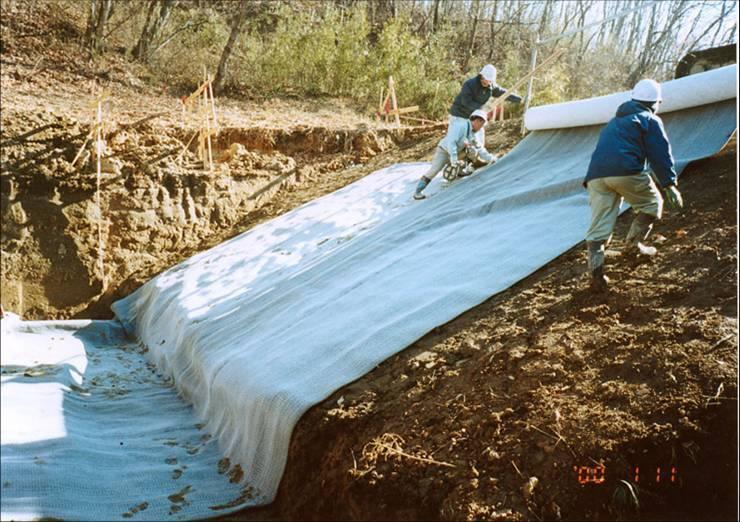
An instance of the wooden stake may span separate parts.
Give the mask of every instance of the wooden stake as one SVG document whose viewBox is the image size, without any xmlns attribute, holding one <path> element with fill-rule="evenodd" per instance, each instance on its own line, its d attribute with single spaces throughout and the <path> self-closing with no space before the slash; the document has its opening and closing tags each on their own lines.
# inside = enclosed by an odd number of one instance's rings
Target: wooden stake
<svg viewBox="0 0 740 522">
<path fill-rule="evenodd" d="M 208 89 L 204 89 L 203 96 L 203 114 L 205 121 L 205 127 L 207 147 L 207 161 L 208 159 L 207 167 L 209 171 L 213 169 L 212 162 L 211 130 L 210 127 L 209 104 L 208 99 Z M 206 164 L 204 160 L 204 169 L 206 168 Z M 208 79 L 205 80 L 208 82 Z"/>
<path fill-rule="evenodd" d="M 382 115 L 384 111 L 384 97 L 383 99 L 384 88 L 385 87 L 381 86 L 380 93 L 379 101 L 378 116 L 378 120 L 380 119 L 380 115 Z"/>
<path fill-rule="evenodd" d="M 398 111 L 398 109 L 396 94 L 394 83 L 392 76 L 389 76 L 389 89 L 391 94 L 392 104 L 392 108 L 393 112 Z M 401 125 L 399 114 L 396 112 L 395 117 L 397 127 L 400 127 Z"/>
<path fill-rule="evenodd" d="M 419 110 L 419 106 L 408 106 L 410 107 L 406 107 L 395 110 L 389 111 L 388 114 L 393 115 L 400 115 L 418 111 Z"/>
<path fill-rule="evenodd" d="M 212 113 L 213 120 L 214 124 L 214 130 L 218 131 L 218 125 L 215 105 L 215 101 L 213 93 L 212 85 L 212 81 L 209 74 L 208 81 L 208 90 L 210 98 Z"/>
<path fill-rule="evenodd" d="M 508 89 L 499 97 L 494 100 L 489 106 L 488 110 L 492 110 L 504 103 L 507 95 L 511 92 L 516 90 L 530 79 L 537 71 L 542 69 L 544 66 L 548 65 L 565 52 L 566 48 L 565 47 L 558 51 L 557 51 L 552 54 L 529 73 L 516 82 L 512 87 Z"/>
<path fill-rule="evenodd" d="M 104 254 L 102 232 L 102 217 L 103 217 L 100 193 L 101 175 L 101 156 L 103 151 L 102 128 L 103 124 L 102 111 L 102 98 L 99 98 L 97 105 L 97 125 L 96 142 L 97 164 L 96 203 L 98 210 L 97 222 L 98 234 L 98 265 L 102 283 L 102 290 L 105 291 L 106 287 L 106 280 L 104 268 Z"/>
<path fill-rule="evenodd" d="M 412 117 L 404 115 L 401 115 L 401 118 L 407 119 L 412 121 L 416 121 L 435 125 L 445 125 L 448 123 L 441 121 L 436 121 L 422 118 Z"/>
</svg>

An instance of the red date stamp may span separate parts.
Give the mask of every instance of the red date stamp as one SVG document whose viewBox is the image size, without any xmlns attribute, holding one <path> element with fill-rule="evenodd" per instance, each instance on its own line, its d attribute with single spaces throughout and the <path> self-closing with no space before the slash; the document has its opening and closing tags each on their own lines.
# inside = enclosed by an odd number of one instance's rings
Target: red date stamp
<svg viewBox="0 0 740 522">
<path fill-rule="evenodd" d="M 679 484 L 679 473 L 677 466 L 661 466 L 657 465 L 653 467 L 630 466 L 627 473 L 627 478 L 636 484 Z M 606 482 L 607 472 L 605 465 L 596 465 L 594 466 L 573 466 L 578 483 L 582 485 L 591 484 L 602 484 Z"/>
</svg>

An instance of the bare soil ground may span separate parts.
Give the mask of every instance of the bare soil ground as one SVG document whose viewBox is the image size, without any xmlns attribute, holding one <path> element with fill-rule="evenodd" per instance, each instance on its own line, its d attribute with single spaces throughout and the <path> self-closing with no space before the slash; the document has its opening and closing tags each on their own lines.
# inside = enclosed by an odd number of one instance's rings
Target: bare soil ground
<svg viewBox="0 0 740 522">
<path fill-rule="evenodd" d="M 605 296 L 589 293 L 582 244 L 516 285 L 437 329 L 310 410 L 297 425 L 276 503 L 227 518 L 241 519 L 648 520 L 736 520 L 737 491 L 737 154 L 735 141 L 716 157 L 688 166 L 680 184 L 688 205 L 659 224 L 653 239 L 661 252 L 653 262 L 639 264 L 620 255 L 621 245 L 615 241 L 607 261 L 613 287 Z M 146 73 L 120 58 L 79 62 L 71 44 L 47 45 L 77 30 L 54 18 L 9 17 L 2 14 L 1 74 L 2 304 L 27 318 L 110 317 L 109 305 L 157 273 L 206 248 L 390 164 L 428 159 L 445 126 L 394 130 L 357 115 L 346 100 L 217 101 L 222 129 L 215 143 L 218 167 L 208 174 L 196 165 L 192 149 L 178 156 L 193 129 L 181 124 L 177 98 L 184 93 L 153 90 L 138 79 Z M 96 202 L 94 168 L 89 144 L 78 163 L 71 165 L 89 130 L 95 91 L 99 86 L 111 92 L 101 215 Z M 518 141 L 518 120 L 490 125 L 488 150 L 504 153 Z M 102 223 L 105 272 L 99 270 L 98 222 Z M 623 237 L 631 217 L 621 217 L 616 237 Z M 137 125 L 129 125 L 159 111 L 166 113 Z"/>
</svg>

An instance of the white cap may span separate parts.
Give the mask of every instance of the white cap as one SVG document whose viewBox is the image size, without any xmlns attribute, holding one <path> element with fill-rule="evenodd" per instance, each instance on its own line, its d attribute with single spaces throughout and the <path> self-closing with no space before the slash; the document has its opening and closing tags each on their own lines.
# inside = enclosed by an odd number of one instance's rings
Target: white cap
<svg viewBox="0 0 740 522">
<path fill-rule="evenodd" d="M 494 84 L 496 80 L 497 71 L 495 67 L 490 64 L 486 64 L 481 70 L 479 74 L 486 80 Z"/>
<path fill-rule="evenodd" d="M 653 102 L 662 101 L 661 88 L 660 84 L 654 80 L 650 79 L 643 79 L 638 82 L 633 89 L 631 97 L 635 100 L 649 102 Z"/>
<path fill-rule="evenodd" d="M 472 112 L 469 119 L 473 119 L 474 117 L 478 117 L 483 119 L 484 122 L 487 122 L 487 113 L 483 110 L 479 109 Z"/>
</svg>

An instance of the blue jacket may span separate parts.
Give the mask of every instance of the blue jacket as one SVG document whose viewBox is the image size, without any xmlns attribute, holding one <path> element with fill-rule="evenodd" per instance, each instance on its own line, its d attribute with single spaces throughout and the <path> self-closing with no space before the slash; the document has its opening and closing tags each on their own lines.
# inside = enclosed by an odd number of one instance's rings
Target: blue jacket
<svg viewBox="0 0 740 522">
<path fill-rule="evenodd" d="M 451 115 L 467 119 L 476 109 L 481 109 L 488 100 L 492 97 L 499 97 L 505 93 L 504 89 L 496 85 L 492 84 L 487 88 L 483 87 L 480 82 L 480 75 L 468 79 L 464 82 L 460 92 L 455 98 L 449 112 Z M 523 99 L 515 94 L 511 94 L 506 97 L 507 101 L 518 103 Z"/>
<path fill-rule="evenodd" d="M 602 129 L 597 146 L 592 155 L 585 180 L 584 185 L 591 179 L 638 174 L 644 170 L 647 161 L 663 187 L 676 184 L 677 177 L 670 145 L 661 119 L 653 111 L 652 107 L 634 100 L 621 104 L 614 118 Z"/>
<path fill-rule="evenodd" d="M 443 139 L 439 142 L 438 146 L 447 152 L 450 159 L 450 163 L 454 165 L 458 160 L 458 154 L 464 150 L 467 143 L 472 143 L 475 139 L 470 120 L 455 120 L 450 123 L 447 133 Z"/>
</svg>

